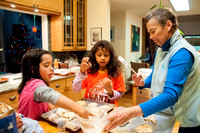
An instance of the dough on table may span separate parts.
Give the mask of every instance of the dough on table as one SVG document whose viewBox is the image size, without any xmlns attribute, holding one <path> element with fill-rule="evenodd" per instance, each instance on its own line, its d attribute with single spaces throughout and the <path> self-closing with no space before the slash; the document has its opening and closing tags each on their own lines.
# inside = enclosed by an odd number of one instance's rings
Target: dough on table
<svg viewBox="0 0 200 133">
<path fill-rule="evenodd" d="M 153 129 L 150 125 L 146 124 L 143 124 L 135 128 L 134 133 L 153 133 Z"/>
<path fill-rule="evenodd" d="M 61 117 L 65 112 L 66 112 L 68 111 L 62 108 L 58 108 L 56 111 L 56 114 Z"/>
<path fill-rule="evenodd" d="M 89 112 L 90 112 L 96 117 L 100 117 L 104 116 L 104 112 L 105 114 L 106 112 L 98 107 L 93 108 L 89 107 L 91 108 L 88 108 Z"/>
<path fill-rule="evenodd" d="M 58 115 L 54 113 L 52 113 L 48 115 L 47 118 L 48 120 L 53 121 L 57 119 L 58 117 Z"/>
<path fill-rule="evenodd" d="M 84 107 L 86 107 L 86 102 L 81 100 L 80 100 L 76 102 L 78 103 L 78 104 Z"/>
<path fill-rule="evenodd" d="M 99 107 L 99 108 L 103 110 L 108 111 L 111 109 L 108 105 L 103 105 Z"/>
<path fill-rule="evenodd" d="M 66 119 L 71 120 L 77 117 L 77 115 L 73 112 L 67 112 L 62 115 L 63 118 L 68 118 Z"/>
<path fill-rule="evenodd" d="M 60 117 L 56 119 L 55 122 L 58 123 L 60 121 L 62 121 L 66 123 L 68 122 L 68 119 Z"/>
<path fill-rule="evenodd" d="M 151 115 L 149 116 L 145 118 L 144 117 L 144 121 L 154 125 L 156 125 L 157 121 L 155 116 L 153 115 Z"/>
<path fill-rule="evenodd" d="M 92 102 L 88 104 L 88 107 L 92 107 L 93 108 L 97 107 L 97 103 L 96 102 Z"/>
</svg>

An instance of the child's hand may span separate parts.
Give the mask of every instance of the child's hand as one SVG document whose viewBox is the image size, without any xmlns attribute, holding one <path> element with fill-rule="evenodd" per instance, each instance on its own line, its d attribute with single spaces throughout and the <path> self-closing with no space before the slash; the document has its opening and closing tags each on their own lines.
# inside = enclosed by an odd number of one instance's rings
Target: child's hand
<svg viewBox="0 0 200 133">
<path fill-rule="evenodd" d="M 102 82 L 102 86 L 108 93 L 112 98 L 113 95 L 113 88 L 112 81 L 108 78 L 104 78 Z"/>
<path fill-rule="evenodd" d="M 50 102 L 49 104 L 48 111 L 50 111 L 54 109 L 55 109 L 54 104 L 53 106 Z"/>
<path fill-rule="evenodd" d="M 80 72 L 84 74 L 85 74 L 88 69 L 89 69 L 90 65 L 91 65 L 89 61 L 89 57 L 84 57 L 82 60 L 81 65 Z"/>
<path fill-rule="evenodd" d="M 16 112 L 15 111 L 16 117 L 17 127 L 18 129 L 22 127 L 23 125 L 23 123 L 20 115 Z"/>
<path fill-rule="evenodd" d="M 93 114 L 88 111 L 85 107 L 81 107 L 83 108 L 79 110 L 81 111 L 79 114 L 80 117 L 87 119 L 90 117 L 88 116 L 95 116 Z"/>
<path fill-rule="evenodd" d="M 133 74 L 132 76 L 132 80 L 133 80 L 136 86 L 140 86 L 140 87 L 144 86 L 144 82 L 145 83 L 143 79 L 141 74 Z"/>
</svg>

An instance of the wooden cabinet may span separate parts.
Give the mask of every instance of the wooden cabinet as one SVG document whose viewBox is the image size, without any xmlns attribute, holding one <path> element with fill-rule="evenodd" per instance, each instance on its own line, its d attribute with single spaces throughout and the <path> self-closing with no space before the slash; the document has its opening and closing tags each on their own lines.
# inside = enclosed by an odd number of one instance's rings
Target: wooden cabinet
<svg viewBox="0 0 200 133">
<path fill-rule="evenodd" d="M 4 0 L 2 1 L 14 4 L 18 4 L 16 6 L 17 9 L 19 5 L 20 6 L 19 9 L 30 11 L 31 8 L 33 12 L 33 5 L 37 6 L 35 7 L 39 9 L 39 11 L 39 13 L 43 13 L 45 11 L 40 11 L 41 10 L 43 10 L 48 11 L 45 13 L 50 14 L 57 14 L 59 13 L 60 15 L 61 11 L 61 6 L 64 5 L 60 2 L 63 0 Z M 48 12 L 49 10 L 51 12 Z M 54 12 L 56 13 L 53 13 Z"/>
<path fill-rule="evenodd" d="M 5 103 L 10 106 L 16 110 L 17 110 L 17 109 L 19 102 L 18 104 L 19 93 L 18 95 L 17 90 L 10 90 L 12 91 L 8 91 L 0 93 L 0 101 Z"/>
<path fill-rule="evenodd" d="M 60 80 L 51 81 L 49 87 L 52 88 L 60 93 L 64 95 L 66 95 L 66 84 L 65 79 L 58 79 Z"/>
<path fill-rule="evenodd" d="M 51 16 L 51 45 L 52 51 L 77 51 L 86 50 L 87 48 L 87 24 L 86 20 L 87 8 L 87 0 L 62 0 L 63 4 L 63 5 L 61 9 L 61 15 L 59 16 Z"/>
<path fill-rule="evenodd" d="M 37 0 L 36 3 L 36 7 L 37 5 L 39 9 L 49 10 L 50 11 L 61 12 L 61 7 L 62 5 L 61 0 Z"/>
<path fill-rule="evenodd" d="M 33 7 L 33 3 L 34 5 L 33 0 L 5 0 L 3 1 L 9 2 L 15 4 L 23 5 L 26 6 Z"/>
<path fill-rule="evenodd" d="M 73 76 L 74 77 L 65 78 L 53 81 L 51 81 L 49 87 L 53 88 L 54 89 L 62 94 L 75 101 L 79 100 L 79 99 L 83 98 L 85 93 L 84 90 L 78 91 L 80 92 L 75 92 L 72 88 L 72 84 L 75 77 Z"/>
</svg>

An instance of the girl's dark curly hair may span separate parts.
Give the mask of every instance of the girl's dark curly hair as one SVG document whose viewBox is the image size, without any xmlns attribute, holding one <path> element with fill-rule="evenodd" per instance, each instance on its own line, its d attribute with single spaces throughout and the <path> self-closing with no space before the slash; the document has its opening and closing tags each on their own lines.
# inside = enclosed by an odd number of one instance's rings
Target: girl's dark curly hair
<svg viewBox="0 0 200 133">
<path fill-rule="evenodd" d="M 51 56 L 50 52 L 46 51 L 47 50 L 37 49 L 32 49 L 30 50 L 26 53 L 24 54 L 22 58 L 21 63 L 22 78 L 23 78 L 21 83 L 20 84 L 18 88 L 18 91 L 19 95 L 20 95 L 23 89 L 26 84 L 26 82 L 30 80 L 31 78 L 42 79 L 39 71 L 39 65 L 42 60 L 42 56 L 45 54 L 50 54 Z M 49 84 L 45 82 L 47 85 Z"/>
<path fill-rule="evenodd" d="M 93 74 L 97 73 L 99 69 L 99 65 L 96 60 L 95 55 L 95 54 L 100 48 L 103 49 L 104 49 L 110 52 L 110 59 L 107 65 L 108 73 L 109 76 L 114 77 L 118 77 L 120 75 L 121 71 L 121 62 L 119 61 L 115 51 L 113 47 L 110 43 L 111 42 L 104 40 L 102 40 L 98 42 L 93 46 L 88 55 L 90 63 L 91 63 L 91 66 L 89 70 L 88 69 L 88 73 Z"/>
</svg>

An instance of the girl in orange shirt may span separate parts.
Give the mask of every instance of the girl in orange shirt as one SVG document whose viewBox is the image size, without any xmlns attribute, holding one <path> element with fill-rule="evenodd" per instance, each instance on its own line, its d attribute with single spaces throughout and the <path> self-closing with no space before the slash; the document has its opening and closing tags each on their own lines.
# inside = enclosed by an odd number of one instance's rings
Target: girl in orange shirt
<svg viewBox="0 0 200 133">
<path fill-rule="evenodd" d="M 125 86 L 122 74 L 121 75 L 121 70 L 120 68 L 121 64 L 118 59 L 113 47 L 112 46 L 109 41 L 103 40 L 98 42 L 93 46 L 93 47 L 89 53 L 88 57 L 84 57 L 82 60 L 80 71 L 78 73 L 73 83 L 73 88 L 75 91 L 79 91 L 86 88 L 85 98 L 87 98 L 95 100 L 114 104 L 117 106 L 118 104 L 118 99 L 122 96 L 122 92 L 125 92 Z"/>
</svg>

